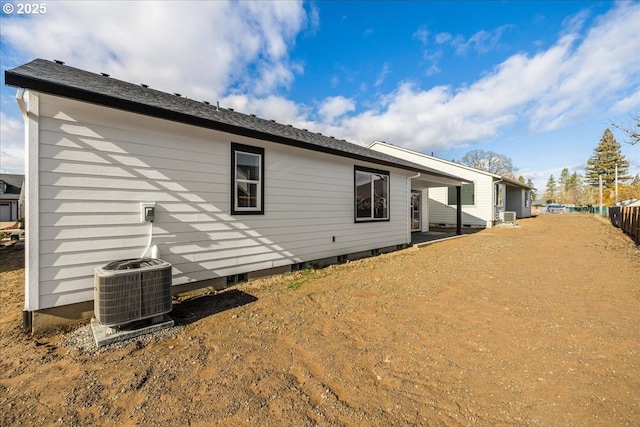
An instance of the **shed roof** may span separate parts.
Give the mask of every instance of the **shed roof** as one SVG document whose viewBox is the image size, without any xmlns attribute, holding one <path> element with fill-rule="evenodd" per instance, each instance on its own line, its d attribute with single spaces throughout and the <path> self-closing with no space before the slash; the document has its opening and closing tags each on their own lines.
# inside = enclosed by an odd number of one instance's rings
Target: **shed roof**
<svg viewBox="0 0 640 427">
<path fill-rule="evenodd" d="M 300 129 L 287 125 L 245 114 L 181 96 L 156 90 L 143 85 L 139 85 L 112 78 L 107 75 L 94 73 L 65 65 L 61 62 L 36 59 L 21 66 L 5 71 L 5 81 L 7 85 L 105 106 L 173 121 L 301 148 L 431 175 L 452 182 L 446 185 L 459 185 L 464 179 L 382 153 L 370 149 L 347 141 Z"/>
<path fill-rule="evenodd" d="M 21 174 L 10 174 L 0 173 L 0 180 L 7 184 L 11 187 L 13 187 L 11 190 L 14 192 L 19 193 L 24 183 L 25 176 Z"/>
<path fill-rule="evenodd" d="M 24 184 L 24 175 L 14 174 L 6 174 L 2 173 L 4 174 L 0 174 L 0 182 L 6 184 L 6 189 L 4 189 L 4 192 L 0 193 L 0 200 L 18 200 L 20 196 L 22 188 Z"/>
</svg>

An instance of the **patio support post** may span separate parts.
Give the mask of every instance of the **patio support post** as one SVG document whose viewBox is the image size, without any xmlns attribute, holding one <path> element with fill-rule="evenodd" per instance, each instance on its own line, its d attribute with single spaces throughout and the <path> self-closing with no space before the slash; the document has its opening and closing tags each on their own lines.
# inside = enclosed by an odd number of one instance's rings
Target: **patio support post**
<svg viewBox="0 0 640 427">
<path fill-rule="evenodd" d="M 461 191 L 461 186 L 456 186 L 456 234 L 461 236 L 462 232 L 461 228 L 462 226 L 462 214 Z"/>
</svg>

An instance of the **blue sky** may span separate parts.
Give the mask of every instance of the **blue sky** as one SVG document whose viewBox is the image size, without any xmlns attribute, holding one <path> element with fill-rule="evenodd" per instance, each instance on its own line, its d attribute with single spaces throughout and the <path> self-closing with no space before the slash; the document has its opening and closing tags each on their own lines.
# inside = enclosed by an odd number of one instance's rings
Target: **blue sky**
<svg viewBox="0 0 640 427">
<path fill-rule="evenodd" d="M 219 101 L 221 105 L 367 145 L 377 139 L 447 159 L 459 159 L 471 149 L 491 150 L 510 157 L 522 176 L 532 179 L 541 192 L 550 174 L 558 177 L 563 167 L 580 172 L 611 121 L 631 124 L 631 115 L 640 113 L 640 1 L 402 1 L 230 2 L 217 1 L 107 2 L 93 1 L 45 2 L 46 12 L 38 15 L 16 14 L 18 2 L 1 2 L 15 6 L 13 12 L 0 14 L 0 54 L 2 71 L 37 58 L 64 60 L 66 64 L 91 71 L 109 73 L 112 77 L 203 100 Z M 23 125 L 14 98 L 16 89 L 5 87 L 2 74 L 0 168 L 4 173 L 24 172 Z M 623 144 L 623 152 L 632 163 L 631 174 L 640 173 L 640 147 Z M 613 130 L 620 143 L 626 138 L 621 132 Z"/>
</svg>

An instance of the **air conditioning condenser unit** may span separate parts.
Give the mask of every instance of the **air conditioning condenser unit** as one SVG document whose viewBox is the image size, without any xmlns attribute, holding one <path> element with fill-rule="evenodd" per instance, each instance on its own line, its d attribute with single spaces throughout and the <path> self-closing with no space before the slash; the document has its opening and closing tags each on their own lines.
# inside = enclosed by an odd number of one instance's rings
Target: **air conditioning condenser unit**
<svg viewBox="0 0 640 427">
<path fill-rule="evenodd" d="M 516 221 L 516 212 L 510 211 L 503 211 L 505 212 L 501 212 L 501 216 L 504 223 L 509 224 L 514 224 Z"/>
<path fill-rule="evenodd" d="M 115 261 L 95 269 L 94 284 L 94 311 L 96 319 L 100 324 L 109 327 L 114 327 L 123 325 L 136 321 L 163 315 L 171 311 L 172 307 L 172 296 L 171 291 L 172 281 L 171 264 L 163 260 L 154 258 L 140 258 Z"/>
</svg>

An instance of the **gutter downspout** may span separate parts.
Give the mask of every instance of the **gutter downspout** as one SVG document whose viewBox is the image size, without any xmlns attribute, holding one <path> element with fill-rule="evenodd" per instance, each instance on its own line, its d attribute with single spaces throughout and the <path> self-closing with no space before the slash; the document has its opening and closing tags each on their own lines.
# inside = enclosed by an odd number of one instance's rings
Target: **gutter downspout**
<svg viewBox="0 0 640 427">
<path fill-rule="evenodd" d="M 24 97 L 25 91 L 23 88 L 19 88 L 16 93 L 15 98 L 23 118 L 26 124 L 28 117 L 28 113 L 25 102 Z M 23 332 L 27 333 L 31 332 L 32 326 L 33 312 L 26 310 L 26 300 L 25 302 L 25 308 L 22 313 L 23 325 Z"/>
<path fill-rule="evenodd" d="M 407 245 L 410 246 L 411 244 L 411 217 L 410 204 L 409 204 L 407 216 Z M 416 174 L 418 175 L 407 177 L 407 199 L 406 197 L 407 202 L 411 202 L 411 180 L 421 177 L 421 173 Z"/>
<path fill-rule="evenodd" d="M 463 186 L 460 185 L 456 186 L 456 235 L 462 235 L 462 212 L 461 191 L 462 187 Z"/>
</svg>

